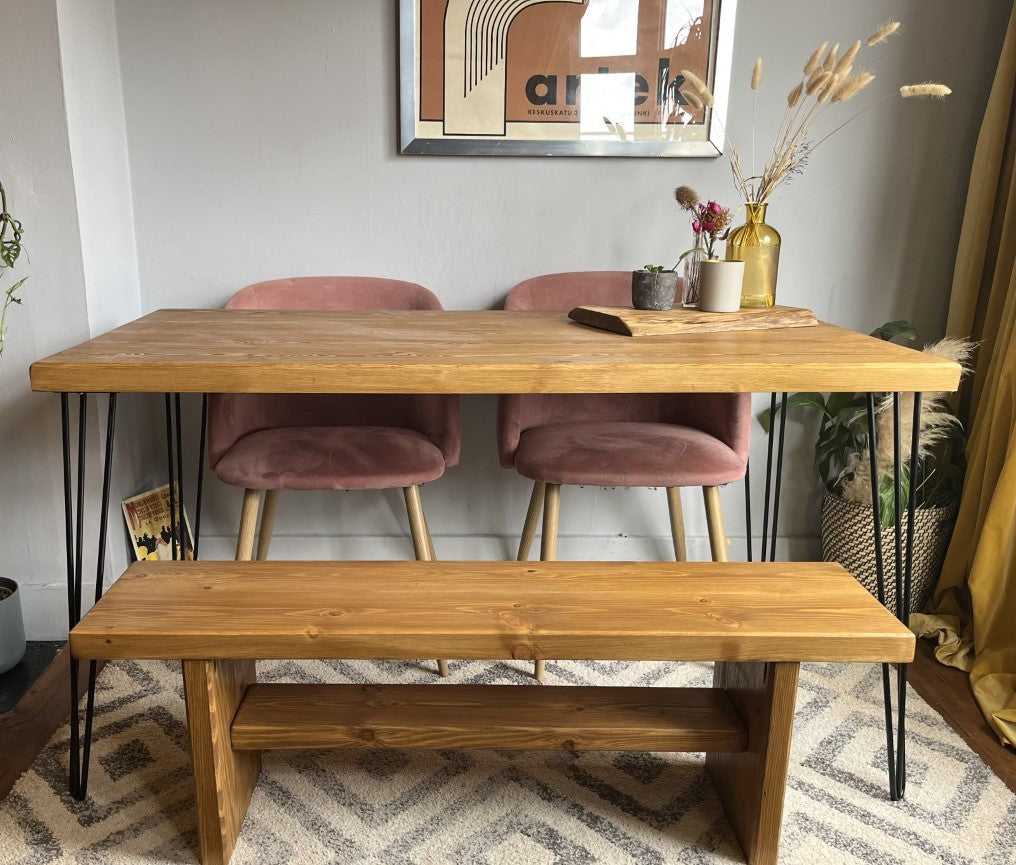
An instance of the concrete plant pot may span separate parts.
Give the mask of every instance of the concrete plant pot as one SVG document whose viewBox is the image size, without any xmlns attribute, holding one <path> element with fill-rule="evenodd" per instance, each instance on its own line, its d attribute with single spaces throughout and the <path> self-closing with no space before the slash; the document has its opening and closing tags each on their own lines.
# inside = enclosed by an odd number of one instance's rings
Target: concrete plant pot
<svg viewBox="0 0 1016 865">
<path fill-rule="evenodd" d="M 26 644 L 19 588 L 17 583 L 11 579 L 0 577 L 0 674 L 5 672 L 18 664 L 25 654 Z"/>
<path fill-rule="evenodd" d="M 677 273 L 673 271 L 656 272 L 643 270 L 637 270 L 632 272 L 632 308 L 643 310 L 669 310 L 673 308 L 677 292 L 679 277 Z"/>
</svg>

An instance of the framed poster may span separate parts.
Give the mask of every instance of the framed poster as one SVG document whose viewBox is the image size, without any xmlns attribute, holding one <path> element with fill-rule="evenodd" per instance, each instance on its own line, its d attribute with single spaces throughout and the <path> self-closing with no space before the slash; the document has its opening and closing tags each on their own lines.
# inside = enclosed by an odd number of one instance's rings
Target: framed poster
<svg viewBox="0 0 1016 865">
<path fill-rule="evenodd" d="M 616 156 L 716 156 L 722 152 L 735 19 L 735 0 L 400 0 L 400 93 L 401 151 L 410 154 Z M 715 99 L 713 107 L 697 109 L 684 96 L 689 91 L 682 70 L 689 70 L 709 84 Z"/>
</svg>

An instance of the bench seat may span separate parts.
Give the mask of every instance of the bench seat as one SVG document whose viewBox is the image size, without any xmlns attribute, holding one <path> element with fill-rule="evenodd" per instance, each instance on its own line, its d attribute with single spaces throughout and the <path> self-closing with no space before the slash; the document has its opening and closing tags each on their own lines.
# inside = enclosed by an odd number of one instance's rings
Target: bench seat
<svg viewBox="0 0 1016 865">
<path fill-rule="evenodd" d="M 374 659 L 459 658 L 463 659 L 853 661 L 911 661 L 915 639 L 836 563 L 422 562 L 135 562 L 71 633 L 74 656 L 89 659 Z"/>
<path fill-rule="evenodd" d="M 749 865 L 776 865 L 800 661 L 910 662 L 914 655 L 915 637 L 838 565 L 825 563 L 369 562 L 179 562 L 134 564 L 70 633 L 71 652 L 79 659 L 181 659 L 197 802 L 200 850 L 203 865 L 225 865 L 229 860 L 261 769 L 261 751 L 276 748 L 500 748 L 705 751 L 707 769 Z M 561 659 L 715 661 L 714 688 L 257 684 L 256 659 L 411 659 L 434 657 L 474 659 Z"/>
</svg>

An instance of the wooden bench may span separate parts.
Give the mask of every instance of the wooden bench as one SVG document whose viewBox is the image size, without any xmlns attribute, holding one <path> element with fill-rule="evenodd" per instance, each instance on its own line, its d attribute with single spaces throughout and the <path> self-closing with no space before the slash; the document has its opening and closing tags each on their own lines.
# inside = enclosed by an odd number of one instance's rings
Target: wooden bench
<svg viewBox="0 0 1016 865">
<path fill-rule="evenodd" d="M 835 564 L 589 563 L 561 562 L 190 562 L 134 564 L 70 634 L 71 651 L 81 659 L 182 659 L 203 864 L 228 862 L 260 772 L 262 750 L 277 748 L 488 748 L 707 751 L 706 765 L 745 855 L 752 865 L 776 863 L 800 661 L 908 662 L 914 657 L 914 636 Z M 431 657 L 470 659 L 561 659 L 715 661 L 714 688 L 654 688 L 422 685 L 257 685 L 255 659 L 411 659 Z"/>
</svg>

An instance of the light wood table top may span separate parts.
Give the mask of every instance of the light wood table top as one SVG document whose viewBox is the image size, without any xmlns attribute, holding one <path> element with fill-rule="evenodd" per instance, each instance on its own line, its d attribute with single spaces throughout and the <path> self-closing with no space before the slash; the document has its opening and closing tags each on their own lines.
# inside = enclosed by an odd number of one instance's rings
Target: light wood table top
<svg viewBox="0 0 1016 865">
<path fill-rule="evenodd" d="M 313 562 L 309 561 L 205 562 L 142 562 L 133 564 L 70 634 L 71 651 L 79 658 L 241 659 L 246 658 L 427 658 L 788 661 L 911 661 L 915 637 L 838 565 L 831 563 L 434 562 Z"/>
<path fill-rule="evenodd" d="M 770 391 L 953 391 L 959 386 L 960 368 L 958 364 L 824 323 L 818 327 L 632 338 L 571 323 L 564 312 L 453 311 L 367 312 L 206 310 L 162 310 L 31 365 L 31 382 L 35 391 L 69 392 L 504 393 L 763 392 Z"/>
</svg>

